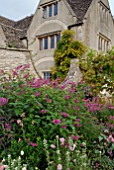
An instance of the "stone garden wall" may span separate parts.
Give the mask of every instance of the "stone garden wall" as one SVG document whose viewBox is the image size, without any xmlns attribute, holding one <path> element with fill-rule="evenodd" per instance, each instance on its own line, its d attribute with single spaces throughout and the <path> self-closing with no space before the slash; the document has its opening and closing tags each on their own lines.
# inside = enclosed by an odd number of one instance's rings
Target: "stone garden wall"
<svg viewBox="0 0 114 170">
<path fill-rule="evenodd" d="M 30 64 L 31 68 L 30 69 L 32 73 L 35 73 L 31 59 L 31 54 L 29 50 L 17 49 L 0 48 L 0 69 L 2 69 L 6 71 L 8 71 L 12 70 L 17 67 L 17 66 L 26 64 Z"/>
</svg>

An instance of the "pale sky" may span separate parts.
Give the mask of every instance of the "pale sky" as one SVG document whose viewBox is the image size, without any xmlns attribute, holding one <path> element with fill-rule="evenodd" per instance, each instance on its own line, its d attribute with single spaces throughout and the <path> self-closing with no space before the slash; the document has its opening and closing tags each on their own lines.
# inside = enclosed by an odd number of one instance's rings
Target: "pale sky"
<svg viewBox="0 0 114 170">
<path fill-rule="evenodd" d="M 39 2 L 39 0 L 0 0 L 0 15 L 5 17 L 16 21 L 21 19 L 27 16 L 31 16 L 29 15 L 34 14 Z M 112 13 L 113 17 L 114 15 L 114 0 L 109 0 L 110 5 Z"/>
</svg>

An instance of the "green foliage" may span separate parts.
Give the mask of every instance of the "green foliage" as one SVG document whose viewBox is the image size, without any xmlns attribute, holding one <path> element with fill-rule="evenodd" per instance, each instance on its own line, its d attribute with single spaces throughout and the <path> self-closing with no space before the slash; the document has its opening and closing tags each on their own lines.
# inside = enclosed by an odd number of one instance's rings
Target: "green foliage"
<svg viewBox="0 0 114 170">
<path fill-rule="evenodd" d="M 11 153 L 12 159 L 17 159 L 22 149 L 24 151 L 23 160 L 22 164 L 28 164 L 28 170 L 34 170 L 34 167 L 38 167 L 40 169 L 45 169 L 48 165 L 47 156 L 44 150 L 43 140 L 46 139 L 48 142 L 48 151 L 50 154 L 52 161 L 56 162 L 56 157 L 57 156 L 53 157 L 53 150 L 50 146 L 51 144 L 55 144 L 55 138 L 57 135 L 61 138 L 65 138 L 65 143 L 61 149 L 63 152 L 69 148 L 69 137 L 72 139 L 73 143 L 76 143 L 76 150 L 79 150 L 81 156 L 82 146 L 83 142 L 86 142 L 86 149 L 87 159 L 92 160 L 98 156 L 98 152 L 102 152 L 103 155 L 108 154 L 110 159 L 113 157 L 109 153 L 114 149 L 112 144 L 114 139 L 113 135 L 114 125 L 114 106 L 110 104 L 111 105 L 103 105 L 100 101 L 98 97 L 92 97 L 91 87 L 86 84 L 82 82 L 76 85 L 74 82 L 70 82 L 70 86 L 67 90 L 66 85 L 58 85 L 58 80 L 50 82 L 47 80 L 38 79 L 31 76 L 23 70 L 27 67 L 20 66 L 13 71 L 13 74 L 5 74 L 2 70 L 1 74 L 0 85 L 0 141 L 0 159 L 1 159 Z M 102 140 L 100 147 L 98 148 L 99 142 L 104 134 L 107 137 Z M 71 152 L 71 158 L 75 157 L 75 152 Z M 105 142 L 106 146 L 101 144 Z M 108 129 L 108 133 L 104 130 Z M 79 161 L 81 161 L 78 157 Z"/>
<path fill-rule="evenodd" d="M 65 31 L 64 31 L 60 40 L 55 51 L 54 58 L 55 63 L 55 67 L 53 68 L 52 69 L 52 77 L 54 78 L 58 77 L 62 80 L 61 81 L 65 79 L 67 74 L 69 70 L 70 64 L 70 60 L 73 58 L 78 58 L 84 54 L 86 50 L 86 48 L 81 42 L 77 41 L 74 40 L 74 32 L 71 30 L 67 30 Z"/>
<path fill-rule="evenodd" d="M 108 53 L 104 54 L 103 52 L 101 53 L 99 53 L 93 50 L 90 51 L 87 57 L 83 58 L 80 59 L 80 67 L 83 73 L 83 76 L 85 81 L 93 86 L 93 92 L 97 94 L 104 89 L 110 93 L 111 93 L 111 95 L 114 90 L 114 46 Z"/>
</svg>

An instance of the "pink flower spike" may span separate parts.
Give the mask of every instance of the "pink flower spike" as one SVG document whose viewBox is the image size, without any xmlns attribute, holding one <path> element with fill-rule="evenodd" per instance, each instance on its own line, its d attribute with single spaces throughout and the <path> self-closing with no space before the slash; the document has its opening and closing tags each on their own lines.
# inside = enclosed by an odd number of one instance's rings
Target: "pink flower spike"
<svg viewBox="0 0 114 170">
<path fill-rule="evenodd" d="M 36 143 L 30 142 L 30 145 L 34 147 L 38 146 Z"/>
<path fill-rule="evenodd" d="M 60 119 L 56 119 L 52 121 L 54 124 L 60 124 L 61 120 L 60 122 Z"/>
</svg>

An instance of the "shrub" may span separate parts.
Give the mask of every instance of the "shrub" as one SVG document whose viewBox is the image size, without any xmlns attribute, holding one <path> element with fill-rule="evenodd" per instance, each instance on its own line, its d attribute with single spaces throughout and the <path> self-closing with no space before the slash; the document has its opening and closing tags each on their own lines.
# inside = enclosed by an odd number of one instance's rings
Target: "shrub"
<svg viewBox="0 0 114 170">
<path fill-rule="evenodd" d="M 74 32 L 71 30 L 65 30 L 62 34 L 62 36 L 59 42 L 55 51 L 54 56 L 55 67 L 53 68 L 52 69 L 52 76 L 55 80 L 55 78 L 59 77 L 62 82 L 66 77 L 67 74 L 69 70 L 70 64 L 70 60 L 73 58 L 78 58 L 83 55 L 86 51 L 86 48 L 81 42 L 77 41 L 74 40 Z"/>
</svg>

